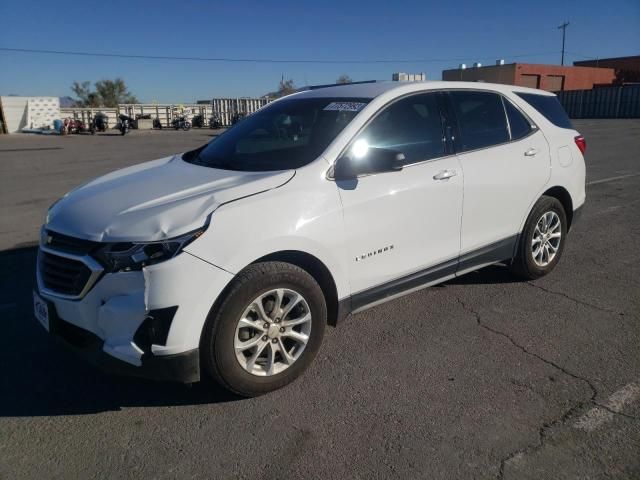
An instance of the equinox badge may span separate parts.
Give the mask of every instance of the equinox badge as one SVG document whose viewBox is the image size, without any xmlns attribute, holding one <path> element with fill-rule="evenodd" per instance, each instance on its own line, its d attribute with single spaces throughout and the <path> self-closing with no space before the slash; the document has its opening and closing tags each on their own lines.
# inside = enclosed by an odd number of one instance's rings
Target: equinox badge
<svg viewBox="0 0 640 480">
<path fill-rule="evenodd" d="M 356 262 L 361 261 L 366 259 L 383 253 L 388 252 L 394 249 L 394 245 L 389 245 L 367 253 L 356 256 L 355 259 Z"/>
</svg>

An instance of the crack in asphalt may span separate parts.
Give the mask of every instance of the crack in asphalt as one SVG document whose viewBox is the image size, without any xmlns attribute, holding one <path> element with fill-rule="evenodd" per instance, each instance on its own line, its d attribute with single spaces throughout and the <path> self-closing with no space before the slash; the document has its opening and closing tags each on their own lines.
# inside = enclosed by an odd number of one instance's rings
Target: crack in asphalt
<svg viewBox="0 0 640 480">
<path fill-rule="evenodd" d="M 619 312 L 577 299 L 563 292 L 553 290 L 531 282 L 525 282 L 525 284 L 553 295 L 560 296 L 569 300 L 577 304 L 585 306 L 606 313 L 614 314 L 616 315 L 623 316 L 627 315 L 623 312 Z"/>
<path fill-rule="evenodd" d="M 536 443 L 514 451 L 505 456 L 500 462 L 499 470 L 497 476 L 498 480 L 504 479 L 504 471 L 507 463 L 511 460 L 517 457 L 523 457 L 542 448 L 546 439 L 547 431 L 557 425 L 562 425 L 577 412 L 584 409 L 588 406 L 597 406 L 613 414 L 632 419 L 637 418 L 620 412 L 617 412 L 597 402 L 598 390 L 590 380 L 572 372 L 554 362 L 543 357 L 529 350 L 524 346 L 515 341 L 510 335 L 501 331 L 491 327 L 482 322 L 481 315 L 476 311 L 465 304 L 460 298 L 455 298 L 464 310 L 470 313 L 475 317 L 476 323 L 479 327 L 506 339 L 514 346 L 526 354 L 531 356 L 552 367 L 564 374 L 574 379 L 585 383 L 591 391 L 591 395 L 588 399 L 580 401 L 565 411 L 558 417 L 549 421 L 544 422 L 538 429 L 538 439 Z M 558 293 L 552 291 L 549 293 Z"/>
<path fill-rule="evenodd" d="M 593 403 L 594 407 L 598 407 L 612 414 L 624 417 L 628 419 L 635 420 L 640 420 L 640 417 L 639 417 L 632 415 L 627 414 L 619 411 L 614 410 L 604 405 L 594 401 Z"/>
</svg>

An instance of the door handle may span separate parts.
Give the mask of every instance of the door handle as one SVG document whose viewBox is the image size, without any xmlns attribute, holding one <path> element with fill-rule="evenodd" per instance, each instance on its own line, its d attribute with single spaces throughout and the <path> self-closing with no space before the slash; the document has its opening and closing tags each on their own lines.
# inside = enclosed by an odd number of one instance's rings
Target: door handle
<svg viewBox="0 0 640 480">
<path fill-rule="evenodd" d="M 433 176 L 434 181 L 435 180 L 446 180 L 457 175 L 457 172 L 454 170 L 442 170 Z"/>
<path fill-rule="evenodd" d="M 524 153 L 525 156 L 530 156 L 528 157 L 534 156 L 538 153 L 538 149 L 532 147 L 532 148 L 527 149 Z"/>
</svg>

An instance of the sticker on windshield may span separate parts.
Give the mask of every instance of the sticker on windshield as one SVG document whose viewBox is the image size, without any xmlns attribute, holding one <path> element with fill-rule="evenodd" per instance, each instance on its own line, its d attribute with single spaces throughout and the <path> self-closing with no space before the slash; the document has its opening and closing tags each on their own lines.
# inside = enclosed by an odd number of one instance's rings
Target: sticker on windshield
<svg viewBox="0 0 640 480">
<path fill-rule="evenodd" d="M 367 105 L 366 103 L 356 102 L 332 102 L 322 110 L 329 111 L 345 111 L 358 112 Z"/>
</svg>

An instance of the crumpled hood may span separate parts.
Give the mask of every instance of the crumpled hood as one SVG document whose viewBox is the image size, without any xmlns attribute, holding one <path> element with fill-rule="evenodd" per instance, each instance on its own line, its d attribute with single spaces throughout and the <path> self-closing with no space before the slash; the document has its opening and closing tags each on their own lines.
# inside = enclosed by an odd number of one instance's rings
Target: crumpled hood
<svg viewBox="0 0 640 480">
<path fill-rule="evenodd" d="M 189 164 L 176 155 L 122 169 L 98 178 L 70 192 L 54 205 L 48 213 L 46 227 L 61 234 L 102 242 L 125 241 L 154 241 L 175 237 L 203 226 L 208 215 L 221 204 L 278 187 L 289 181 L 296 172 L 292 170 L 273 172 L 245 172 L 221 170 Z"/>
</svg>

